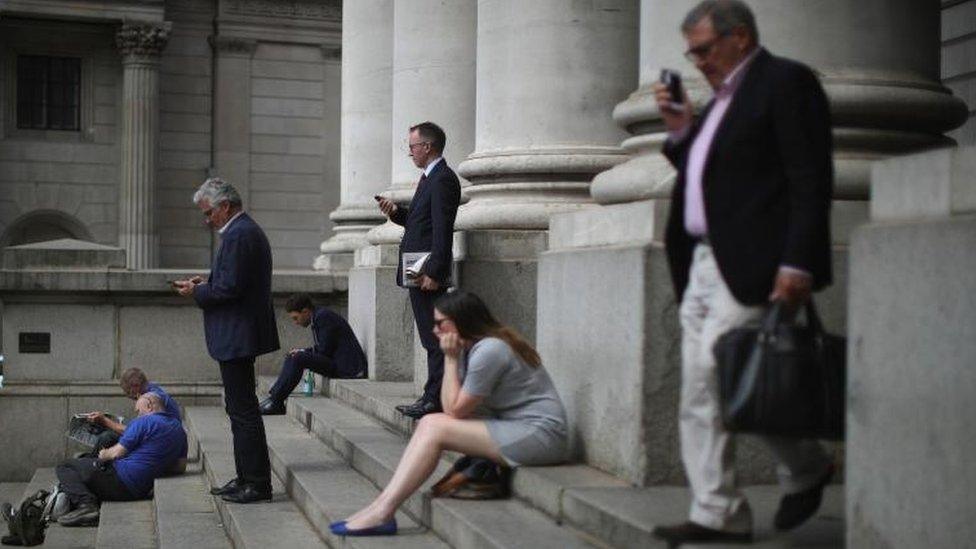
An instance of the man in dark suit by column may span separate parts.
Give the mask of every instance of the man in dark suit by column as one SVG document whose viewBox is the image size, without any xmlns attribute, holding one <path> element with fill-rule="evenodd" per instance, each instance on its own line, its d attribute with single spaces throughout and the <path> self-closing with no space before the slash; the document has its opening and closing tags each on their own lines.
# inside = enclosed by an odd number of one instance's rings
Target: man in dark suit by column
<svg viewBox="0 0 976 549">
<path fill-rule="evenodd" d="M 444 360 L 438 339 L 433 334 L 433 305 L 435 300 L 445 292 L 450 282 L 452 255 L 453 227 L 460 200 L 460 184 L 458 178 L 442 156 L 446 142 L 446 135 L 440 127 L 428 121 L 409 128 L 409 153 L 415 165 L 424 171 L 408 209 L 399 206 L 384 197 L 379 202 L 380 208 L 393 222 L 406 227 L 400 246 L 400 259 L 398 263 L 397 284 L 405 286 L 402 257 L 405 252 L 431 253 L 416 279 L 417 287 L 409 287 L 410 300 L 419 337 L 427 353 L 428 378 L 422 395 L 415 403 L 396 407 L 404 415 L 418 419 L 427 414 L 441 411 L 440 392 Z"/>
<path fill-rule="evenodd" d="M 269 243 L 263 231 L 243 210 L 241 197 L 233 186 L 218 178 L 209 178 L 195 194 L 193 200 L 203 213 L 206 224 L 220 233 L 221 241 L 206 283 L 199 277 L 173 282 L 180 295 L 192 297 L 203 310 L 206 340 L 209 354 L 219 362 L 225 397 L 225 408 L 231 422 L 237 478 L 211 491 L 229 502 L 247 503 L 271 499 L 271 473 L 264 427 L 255 390 L 254 357 L 280 349 L 271 296 L 272 256 Z"/>
<path fill-rule="evenodd" d="M 826 96 L 815 74 L 803 64 L 774 56 L 759 46 L 755 17 L 741 0 L 706 0 L 691 10 L 682 25 L 688 56 L 716 93 L 695 122 L 687 96 L 673 98 L 665 86 L 655 86 L 656 101 L 669 135 L 663 151 L 678 171 L 666 234 L 666 247 L 676 294 L 681 302 L 679 314 L 682 328 L 682 381 L 679 420 L 682 457 L 693 494 L 689 522 L 656 528 L 654 534 L 674 546 L 684 543 L 748 543 L 753 536 L 750 507 L 735 483 L 733 436 L 722 428 L 713 346 L 720 334 L 759 318 L 770 301 L 782 300 L 794 309 L 831 282 L 829 214 L 833 178 L 830 115 Z M 780 463 L 780 481 L 785 494 L 773 522 L 778 530 L 793 529 L 815 513 L 834 468 L 817 441 L 763 438 Z"/>
</svg>

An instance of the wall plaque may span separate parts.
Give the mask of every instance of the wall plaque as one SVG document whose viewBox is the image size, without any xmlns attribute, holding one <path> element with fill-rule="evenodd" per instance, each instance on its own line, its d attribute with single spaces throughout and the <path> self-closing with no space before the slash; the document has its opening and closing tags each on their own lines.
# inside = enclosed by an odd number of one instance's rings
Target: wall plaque
<svg viewBox="0 0 976 549">
<path fill-rule="evenodd" d="M 41 353 L 50 354 L 50 333 L 42 332 L 19 332 L 19 351 L 21 354 L 36 353 Z"/>
</svg>

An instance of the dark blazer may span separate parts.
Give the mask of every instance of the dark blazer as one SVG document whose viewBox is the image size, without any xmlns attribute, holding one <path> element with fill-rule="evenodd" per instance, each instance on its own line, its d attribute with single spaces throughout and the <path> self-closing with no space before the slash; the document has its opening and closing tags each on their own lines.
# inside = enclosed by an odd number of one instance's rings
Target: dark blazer
<svg viewBox="0 0 976 549">
<path fill-rule="evenodd" d="M 272 256 L 269 243 L 263 230 L 244 212 L 231 224 L 223 235 L 207 283 L 196 286 L 193 296 L 199 306 L 203 309 L 206 340 L 209 353 L 216 360 L 222 362 L 265 354 L 279 349 L 278 335 L 271 298 Z"/>
<path fill-rule="evenodd" d="M 795 266 L 812 274 L 815 291 L 832 282 L 830 250 L 829 214 L 833 180 L 831 122 L 827 98 L 815 74 L 807 66 L 760 51 L 749 66 L 714 137 L 703 172 L 703 193 L 708 235 L 720 272 L 735 298 L 746 306 L 767 303 L 779 265 Z M 680 301 L 688 282 L 694 242 L 684 229 L 684 201 L 686 166 L 690 149 L 710 104 L 681 143 L 666 143 L 663 152 L 678 171 L 666 233 L 666 248 L 676 294 Z"/>
<path fill-rule="evenodd" d="M 367 377 L 367 361 L 366 356 L 350 325 L 342 316 L 324 307 L 316 307 L 312 318 L 311 329 L 313 333 L 314 345 L 306 350 L 312 353 L 331 359 L 335 364 L 338 374 L 346 378 Z"/>
<path fill-rule="evenodd" d="M 460 201 L 460 183 L 455 173 L 447 164 L 446 159 L 442 159 L 435 167 L 425 181 L 419 185 L 408 208 L 399 207 L 391 219 L 394 223 L 404 226 L 405 231 L 401 241 L 397 272 L 397 284 L 402 286 L 402 252 L 431 252 L 431 256 L 423 268 L 424 274 L 436 280 L 442 286 L 446 286 L 450 281 L 454 224 L 456 214 Z"/>
</svg>

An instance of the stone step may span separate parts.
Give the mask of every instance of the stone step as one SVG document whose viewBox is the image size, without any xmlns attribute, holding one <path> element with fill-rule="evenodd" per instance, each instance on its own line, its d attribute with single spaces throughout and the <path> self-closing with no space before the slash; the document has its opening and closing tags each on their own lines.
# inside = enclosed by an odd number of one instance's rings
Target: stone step
<svg viewBox="0 0 976 549">
<path fill-rule="evenodd" d="M 28 482 L 0 482 L 0 503 L 7 502 L 14 506 L 18 506 L 22 499 L 24 492 L 28 485 Z"/>
<path fill-rule="evenodd" d="M 246 505 L 228 503 L 219 498 L 213 498 L 228 535 L 236 549 L 264 549 L 268 547 L 287 547 L 291 549 L 318 548 L 326 546 L 296 504 L 288 498 L 280 481 L 273 476 L 273 501 Z M 184 418 L 191 438 L 190 445 L 198 444 L 207 487 L 221 486 L 236 476 L 229 421 L 222 409 L 215 407 L 188 407 Z"/>
<path fill-rule="evenodd" d="M 283 479 L 288 492 L 325 540 L 332 546 L 346 546 L 362 549 L 447 549 L 448 545 L 404 513 L 398 513 L 397 517 L 400 533 L 396 537 L 373 538 L 342 538 L 332 535 L 328 527 L 331 522 L 343 519 L 370 503 L 380 491 L 373 484 L 350 467 L 342 457 L 289 417 L 268 417 L 265 421 L 273 470 Z"/>
<path fill-rule="evenodd" d="M 183 475 L 156 479 L 154 487 L 154 508 L 159 549 L 182 549 L 188 547 L 199 549 L 231 549 L 232 545 L 223 527 L 200 464 L 191 464 Z"/>
<path fill-rule="evenodd" d="M 77 527 L 67 528 L 53 522 L 47 528 L 43 547 L 55 549 L 90 549 L 96 547 L 97 527 Z M 38 468 L 21 495 L 21 501 L 41 489 L 51 491 L 57 482 L 54 468 Z"/>
<path fill-rule="evenodd" d="M 95 549 L 155 549 L 159 546 L 157 542 L 152 500 L 147 500 L 127 502 L 102 502 L 100 510 L 100 521 L 97 530 Z"/>
<path fill-rule="evenodd" d="M 687 488 L 666 486 L 638 488 L 594 468 L 579 464 L 545 467 L 521 467 L 516 469 L 513 480 L 514 495 L 543 511 L 556 521 L 568 524 L 615 547 L 654 546 L 658 543 L 650 534 L 655 525 L 684 521 L 687 515 L 689 496 Z M 345 421 L 350 429 L 358 423 L 356 411 L 405 436 L 411 434 L 416 421 L 398 414 L 394 405 L 415 400 L 412 383 L 378 382 L 367 380 L 330 380 L 327 392 L 332 398 L 356 410 L 338 409 L 325 398 L 289 398 L 289 413 L 327 441 L 338 438 L 328 424 Z M 753 502 L 757 540 L 775 547 L 807 546 L 842 547 L 844 536 L 844 505 L 842 485 L 833 485 L 827 489 L 824 504 L 816 517 L 799 529 L 787 535 L 776 535 L 771 528 L 771 519 L 780 498 L 776 486 L 755 486 L 744 490 Z M 341 435 L 336 443 L 343 444 Z"/>
<path fill-rule="evenodd" d="M 513 547 L 590 547 L 600 544 L 576 531 L 558 524 L 550 517 L 519 500 L 487 501 L 465 501 L 429 498 L 429 488 L 451 465 L 443 459 L 436 471 L 420 490 L 406 501 L 402 509 L 420 522 L 429 526 L 435 533 L 454 547 L 479 547 L 490 548 Z M 389 481 L 406 445 L 405 437 L 335 399 L 315 398 L 290 399 L 288 403 L 292 417 L 340 454 L 352 467 L 378 487 L 385 486 Z"/>
</svg>

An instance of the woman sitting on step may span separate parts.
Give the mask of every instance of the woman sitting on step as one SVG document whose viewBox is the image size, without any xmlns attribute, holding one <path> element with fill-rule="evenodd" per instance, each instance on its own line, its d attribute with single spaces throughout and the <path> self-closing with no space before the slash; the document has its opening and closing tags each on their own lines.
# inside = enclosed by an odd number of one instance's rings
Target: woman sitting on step
<svg viewBox="0 0 976 549">
<path fill-rule="evenodd" d="M 567 447 L 566 417 L 562 403 L 535 349 L 514 330 L 499 323 L 475 294 L 459 291 L 441 296 L 435 304 L 434 332 L 439 339 L 445 358 L 441 398 L 445 413 L 427 415 L 420 420 L 389 484 L 371 504 L 343 521 L 331 524 L 333 534 L 348 536 L 391 535 L 397 532 L 395 511 L 434 472 L 443 450 L 451 450 L 471 456 L 484 457 L 506 466 L 555 464 L 564 461 Z M 481 415 L 475 418 L 476 407 Z"/>
</svg>

